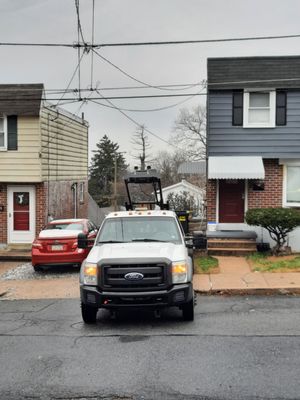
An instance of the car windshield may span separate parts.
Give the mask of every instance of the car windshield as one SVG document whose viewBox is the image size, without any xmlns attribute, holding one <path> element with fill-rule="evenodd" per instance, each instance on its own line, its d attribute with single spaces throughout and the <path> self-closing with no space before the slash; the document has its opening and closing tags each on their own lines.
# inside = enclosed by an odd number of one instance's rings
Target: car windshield
<svg viewBox="0 0 300 400">
<path fill-rule="evenodd" d="M 98 239 L 98 244 L 104 243 L 135 242 L 163 242 L 182 243 L 180 232 L 176 221 L 174 218 L 166 217 L 148 217 L 110 218 L 105 221 L 101 229 Z"/>
<path fill-rule="evenodd" d="M 54 223 L 50 224 L 45 227 L 45 230 L 53 229 L 68 230 L 83 230 L 83 224 L 81 223 L 76 223 L 72 222 L 68 223 L 67 222 L 65 223 Z"/>
</svg>

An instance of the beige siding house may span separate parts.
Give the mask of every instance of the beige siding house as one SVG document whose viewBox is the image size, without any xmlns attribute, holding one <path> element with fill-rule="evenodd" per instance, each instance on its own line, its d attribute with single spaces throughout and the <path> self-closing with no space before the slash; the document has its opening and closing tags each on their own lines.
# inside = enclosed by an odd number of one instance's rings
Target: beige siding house
<svg viewBox="0 0 300 400">
<path fill-rule="evenodd" d="M 23 85 L 0 85 L 0 96 L 8 101 L 1 101 L 0 108 L 0 233 L 0 248 L 12 244 L 31 243 L 36 235 L 50 218 L 87 217 L 88 209 L 87 181 L 88 177 L 88 125 L 86 121 L 50 104 L 43 101 L 43 84 L 25 84 Z"/>
</svg>

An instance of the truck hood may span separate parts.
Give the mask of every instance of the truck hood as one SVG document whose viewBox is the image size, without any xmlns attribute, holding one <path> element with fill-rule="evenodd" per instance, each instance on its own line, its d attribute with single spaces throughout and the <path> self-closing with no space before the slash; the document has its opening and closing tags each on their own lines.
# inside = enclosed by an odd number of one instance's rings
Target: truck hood
<svg viewBox="0 0 300 400">
<path fill-rule="evenodd" d="M 130 242 L 132 243 L 120 243 L 96 245 L 91 250 L 87 258 L 87 262 L 96 263 L 104 259 L 113 261 L 123 259 L 140 259 L 165 258 L 171 261 L 178 261 L 186 259 L 186 247 L 182 244 L 178 244 L 158 242 L 144 243 Z"/>
</svg>

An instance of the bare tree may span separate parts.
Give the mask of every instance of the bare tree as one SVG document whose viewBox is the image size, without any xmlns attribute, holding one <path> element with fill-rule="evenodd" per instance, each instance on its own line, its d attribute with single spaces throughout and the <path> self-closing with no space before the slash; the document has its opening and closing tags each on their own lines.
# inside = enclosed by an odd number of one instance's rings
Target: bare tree
<svg viewBox="0 0 300 400">
<path fill-rule="evenodd" d="M 145 132 L 145 127 L 146 126 L 142 125 L 136 130 L 136 132 L 133 136 L 131 143 L 136 146 L 134 150 L 140 154 L 137 155 L 132 157 L 139 160 L 140 162 L 140 166 L 141 170 L 145 170 L 146 168 L 146 162 L 152 161 L 149 158 L 148 150 L 151 148 L 151 144 L 149 142 L 149 138 L 147 134 Z"/>
<path fill-rule="evenodd" d="M 183 153 L 177 150 L 175 153 L 170 153 L 166 151 L 160 151 L 153 161 L 154 166 L 160 173 L 162 185 L 164 187 L 174 184 L 180 181 L 180 177 L 178 174 L 178 169 L 181 163 L 188 160 Z"/>
<path fill-rule="evenodd" d="M 174 139 L 178 145 L 182 146 L 185 153 L 188 158 L 193 161 L 202 160 L 206 158 L 206 109 L 203 105 L 199 105 L 191 111 L 187 109 L 181 109 L 178 117 L 175 122 L 175 128 L 174 126 L 175 135 Z"/>
</svg>

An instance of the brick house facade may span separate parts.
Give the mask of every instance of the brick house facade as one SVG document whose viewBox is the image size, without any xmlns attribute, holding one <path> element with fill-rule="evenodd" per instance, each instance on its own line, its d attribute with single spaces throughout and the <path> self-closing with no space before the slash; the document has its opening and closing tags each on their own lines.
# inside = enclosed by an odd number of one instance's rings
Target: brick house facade
<svg viewBox="0 0 300 400">
<path fill-rule="evenodd" d="M 207 222 L 220 231 L 231 231 L 256 230 L 259 241 L 264 233 L 261 229 L 250 227 L 245 223 L 245 214 L 248 209 L 274 207 L 289 207 L 300 208 L 300 81 L 299 76 L 300 56 L 274 57 L 256 57 L 216 58 L 208 59 L 207 133 L 208 178 L 207 185 Z M 300 228 L 289 235 L 289 245 L 296 251 L 300 251 Z"/>
</svg>

